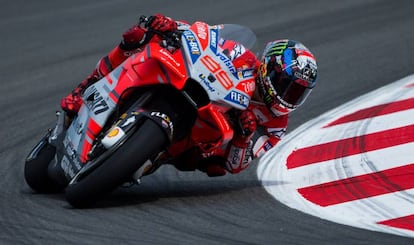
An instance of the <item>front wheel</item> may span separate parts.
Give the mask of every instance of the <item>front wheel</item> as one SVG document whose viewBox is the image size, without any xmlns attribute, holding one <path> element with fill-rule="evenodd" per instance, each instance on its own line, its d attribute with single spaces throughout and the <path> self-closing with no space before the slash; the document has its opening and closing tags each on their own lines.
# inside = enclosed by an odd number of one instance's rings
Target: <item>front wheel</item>
<svg viewBox="0 0 414 245">
<path fill-rule="evenodd" d="M 48 166 L 55 156 L 56 148 L 47 142 L 47 135 L 37 144 L 27 158 L 25 162 L 24 173 L 25 180 L 28 185 L 35 191 L 39 193 L 50 193 L 62 191 L 64 187 L 56 183 L 49 177 L 48 172 Z"/>
<path fill-rule="evenodd" d="M 66 189 L 66 200 L 74 207 L 81 208 L 91 205 L 115 189 L 129 179 L 137 169 L 138 169 L 149 159 L 161 151 L 167 144 L 168 140 L 163 130 L 157 124 L 150 120 L 146 120 L 129 139 L 112 154 L 105 162 L 92 172 L 75 183 L 69 185 Z"/>
</svg>

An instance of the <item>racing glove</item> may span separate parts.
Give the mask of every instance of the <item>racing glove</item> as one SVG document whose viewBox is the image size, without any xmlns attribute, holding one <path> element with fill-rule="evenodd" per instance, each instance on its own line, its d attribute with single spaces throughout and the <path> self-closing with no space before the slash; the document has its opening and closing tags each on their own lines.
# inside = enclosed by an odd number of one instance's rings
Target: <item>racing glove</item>
<svg viewBox="0 0 414 245">
<path fill-rule="evenodd" d="M 256 117 L 252 111 L 248 110 L 245 110 L 241 112 L 239 116 L 240 132 L 235 131 L 235 136 L 233 137 L 232 144 L 238 147 L 242 148 L 246 148 L 248 145 L 253 135 L 257 128 Z"/>
<path fill-rule="evenodd" d="M 139 52 L 141 47 L 147 43 L 151 37 L 146 35 L 146 30 L 138 25 L 134 25 L 125 32 L 123 33 L 121 43 L 114 48 L 110 53 L 99 60 L 97 65 L 93 72 L 65 97 L 61 101 L 61 106 L 64 111 L 66 111 L 69 116 L 73 116 L 77 114 L 82 104 L 82 94 L 86 88 L 108 74 L 130 56 L 134 53 Z M 177 29 L 177 25 L 175 21 L 168 17 L 158 14 L 150 17 L 147 26 L 147 27 L 162 32 L 173 31 Z"/>
<path fill-rule="evenodd" d="M 151 29 L 160 32 L 172 32 L 177 30 L 177 23 L 172 19 L 166 16 L 159 14 L 155 14 L 157 15 L 150 16 L 148 22 L 146 26 Z"/>
<path fill-rule="evenodd" d="M 120 46 L 121 49 L 125 51 L 130 51 L 135 50 L 142 46 L 144 44 L 145 40 L 145 30 L 138 25 L 134 25 L 125 32 L 124 32 L 122 36 L 122 40 Z"/>
<path fill-rule="evenodd" d="M 130 28 L 123 34 L 123 38 L 120 45 L 120 48 L 125 51 L 130 51 L 137 50 L 145 44 L 152 38 L 152 34 L 148 34 L 146 29 L 143 28 L 139 25 L 135 25 Z M 145 28 L 155 31 L 160 32 L 171 32 L 177 30 L 177 23 L 170 18 L 160 14 L 155 14 L 157 15 L 150 16 L 145 24 Z"/>
</svg>

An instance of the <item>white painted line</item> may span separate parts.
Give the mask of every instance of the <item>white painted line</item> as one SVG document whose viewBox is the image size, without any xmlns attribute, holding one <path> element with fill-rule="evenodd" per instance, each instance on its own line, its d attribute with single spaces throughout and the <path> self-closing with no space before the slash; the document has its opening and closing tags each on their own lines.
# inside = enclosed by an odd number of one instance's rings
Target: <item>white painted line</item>
<svg viewBox="0 0 414 245">
<path fill-rule="evenodd" d="M 355 199 L 351 192 L 338 202 L 330 203 L 324 199 L 322 192 L 316 195 L 316 200 L 308 197 L 304 198 L 299 190 L 311 188 L 322 185 L 322 189 L 326 187 L 326 183 L 338 184 L 341 188 L 341 182 L 348 183 L 358 177 L 373 176 L 378 177 L 378 170 L 393 174 L 389 178 L 400 181 L 400 177 L 389 171 L 399 167 L 410 169 L 414 163 L 414 142 L 399 144 L 380 149 L 346 155 L 338 158 L 303 164 L 287 169 L 287 159 L 298 150 L 308 147 L 317 147 L 321 144 L 345 139 L 354 138 L 410 125 L 414 125 L 414 109 L 407 109 L 370 118 L 338 124 L 330 127 L 323 127 L 337 119 L 374 106 L 414 98 L 414 74 L 356 99 L 326 113 L 306 123 L 287 135 L 278 145 L 259 159 L 258 176 L 266 190 L 278 200 L 288 206 L 301 211 L 335 222 L 361 228 L 395 234 L 403 236 L 414 237 L 414 223 L 402 228 L 395 219 L 402 218 L 412 222 L 414 215 L 414 188 L 404 188 L 400 191 L 396 191 L 399 185 L 393 186 L 388 193 L 377 192 L 374 186 L 368 186 L 363 183 L 356 183 L 355 187 L 360 186 L 367 189 L 367 196 Z M 321 203 L 326 201 L 326 205 L 318 205 L 318 198 L 322 198 Z M 414 173 L 401 173 L 401 176 L 410 176 Z M 410 186 L 414 183 L 414 177 L 412 181 L 403 185 Z M 326 192 L 332 195 L 335 187 Z M 394 221 L 383 224 L 377 224 L 384 221 Z M 376 180 L 369 179 L 368 184 Z M 367 181 L 360 177 L 359 181 Z"/>
</svg>

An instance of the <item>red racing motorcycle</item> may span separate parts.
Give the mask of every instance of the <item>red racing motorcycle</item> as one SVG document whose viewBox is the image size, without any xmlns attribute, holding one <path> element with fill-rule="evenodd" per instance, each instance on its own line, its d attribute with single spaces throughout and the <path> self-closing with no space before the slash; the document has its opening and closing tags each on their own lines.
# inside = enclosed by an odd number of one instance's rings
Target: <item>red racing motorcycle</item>
<svg viewBox="0 0 414 245">
<path fill-rule="evenodd" d="M 91 205 L 124 183 L 132 181 L 139 182 L 141 177 L 154 172 L 161 165 L 159 159 L 167 149 L 178 148 L 176 144 L 186 137 L 202 152 L 207 153 L 226 145 L 232 139 L 235 126 L 230 111 L 247 109 L 255 85 L 252 68 L 236 69 L 220 45 L 224 40 L 232 40 L 250 49 L 256 40 L 254 33 L 246 27 L 230 24 L 211 26 L 202 22 L 196 22 L 167 35 L 155 32 L 163 41 L 159 43 L 149 43 L 142 52 L 134 54 L 118 67 L 106 76 L 86 89 L 82 97 L 84 102 L 77 116 L 68 123 L 64 112 L 57 112 L 57 122 L 30 152 L 25 163 L 25 180 L 34 191 L 42 193 L 64 191 L 67 200 L 73 207 L 83 207 Z"/>
</svg>

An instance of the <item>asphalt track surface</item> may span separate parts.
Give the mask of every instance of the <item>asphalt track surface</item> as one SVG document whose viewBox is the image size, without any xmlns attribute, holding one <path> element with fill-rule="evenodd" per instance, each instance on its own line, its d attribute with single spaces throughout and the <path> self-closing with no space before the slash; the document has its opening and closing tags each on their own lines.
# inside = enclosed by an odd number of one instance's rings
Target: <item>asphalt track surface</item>
<svg viewBox="0 0 414 245">
<path fill-rule="evenodd" d="M 96 0 L 90 1 L 30 1 L 1 1 L 0 16 L 0 103 L 1 107 L 0 122 L 0 244 L 412 244 L 412 239 L 335 224 L 291 209 L 277 202 L 265 191 L 257 179 L 255 166 L 240 174 L 211 179 L 198 172 L 178 172 L 166 166 L 155 174 L 144 179 L 141 186 L 116 191 L 94 208 L 79 210 L 71 208 L 61 195 L 42 195 L 33 193 L 23 180 L 23 160 L 32 147 L 54 121 L 54 112 L 59 106 L 59 100 L 90 72 L 97 60 L 119 42 L 122 33 L 143 14 L 163 13 L 177 19 L 202 20 L 211 23 L 235 23 L 250 26 L 259 37 L 259 44 L 256 51 L 260 51 L 265 42 L 282 37 L 300 40 L 313 51 L 318 60 L 319 70 L 319 84 L 305 105 L 292 115 L 289 131 L 315 117 L 360 95 L 414 73 L 414 2 L 410 0 L 322 1 L 281 1 L 267 0 L 253 1 L 242 0 L 224 1 L 187 1 L 125 1 Z"/>
</svg>

